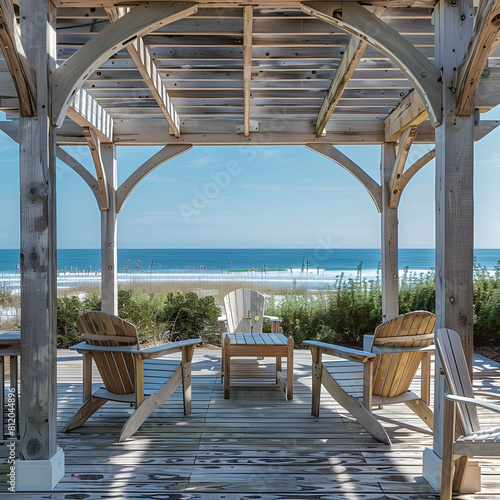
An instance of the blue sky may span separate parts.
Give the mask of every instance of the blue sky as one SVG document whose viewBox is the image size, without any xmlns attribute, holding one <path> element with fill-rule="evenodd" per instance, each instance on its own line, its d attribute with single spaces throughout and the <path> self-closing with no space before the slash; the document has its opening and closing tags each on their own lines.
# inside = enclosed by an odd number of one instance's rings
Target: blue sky
<svg viewBox="0 0 500 500">
<path fill-rule="evenodd" d="M 248 147 L 197 147 L 161 166 L 147 177 L 131 194 L 118 217 L 118 245 L 122 248 L 317 248 L 380 248 L 380 217 L 371 198 L 359 182 L 335 163 L 303 147 Z M 86 184 L 64 163 L 58 161 L 57 172 L 58 222 L 58 247 L 63 248 L 98 248 L 100 244 L 100 216 L 95 199 Z M 497 188 L 500 184 L 499 128 L 475 145 L 475 248 L 500 248 L 500 199 Z M 399 213 L 400 228 L 399 242 L 400 248 L 433 248 L 435 243 L 434 202 L 434 162 L 430 162 L 414 177 L 403 193 Z M 18 146 L 4 134 L 0 134 L 1 161 L 4 171 L 0 188 L 0 211 L 4 214 L 0 228 L 0 248 L 17 248 L 19 240 L 19 183 Z M 379 183 L 380 146 L 351 146 L 338 148 L 364 169 Z M 160 148 L 119 147 L 118 152 L 118 184 Z M 75 147 L 66 149 L 92 172 L 93 166 L 88 147 Z M 412 146 L 408 166 L 432 146 Z M 499 119 L 500 111 L 494 110 L 481 118 Z"/>
</svg>

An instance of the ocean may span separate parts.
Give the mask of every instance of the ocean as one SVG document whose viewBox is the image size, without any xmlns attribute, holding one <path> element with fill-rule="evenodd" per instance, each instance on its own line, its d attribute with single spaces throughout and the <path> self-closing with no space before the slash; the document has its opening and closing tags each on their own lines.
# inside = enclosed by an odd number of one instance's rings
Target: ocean
<svg viewBox="0 0 500 500">
<path fill-rule="evenodd" d="M 272 286 L 291 287 L 300 285 L 312 289 L 324 289 L 332 285 L 342 273 L 346 277 L 355 276 L 361 267 L 363 276 L 369 279 L 376 278 L 380 264 L 381 249 L 315 249 L 118 249 L 118 282 L 145 281 L 235 281 L 267 283 Z M 100 283 L 100 249 L 59 249 L 58 254 L 58 287 L 77 286 L 84 283 Z M 435 268 L 435 249 L 399 249 L 399 272 L 424 273 Z M 3 248 L 0 252 L 0 284 L 12 288 L 19 288 L 19 250 Z M 476 249 L 474 254 L 478 264 L 492 271 L 500 260 L 500 249 Z"/>
</svg>

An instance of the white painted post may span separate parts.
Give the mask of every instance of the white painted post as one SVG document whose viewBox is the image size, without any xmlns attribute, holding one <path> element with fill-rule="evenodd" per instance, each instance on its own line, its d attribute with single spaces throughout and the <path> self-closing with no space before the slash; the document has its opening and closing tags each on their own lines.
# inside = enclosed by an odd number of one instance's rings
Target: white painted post
<svg viewBox="0 0 500 500">
<path fill-rule="evenodd" d="M 56 346 L 56 299 L 57 289 L 55 161 L 55 132 L 51 123 L 51 104 L 50 71 L 55 69 L 56 53 L 55 24 L 55 7 L 50 1 L 24 0 L 21 4 L 21 36 L 27 57 L 36 73 L 37 103 L 37 117 L 20 117 L 20 195 L 21 217 L 20 225 L 21 273 L 21 363 L 20 459 L 15 463 L 15 491 L 35 491 L 52 490 L 64 474 L 64 453 L 57 447 L 56 432 L 57 415 Z"/>
<path fill-rule="evenodd" d="M 391 192 L 391 178 L 395 163 L 396 157 L 395 143 L 383 143 L 381 150 L 381 184 L 382 188 L 381 239 L 381 271 L 382 293 L 382 319 L 383 321 L 393 318 L 399 314 L 399 286 L 398 263 L 398 208 L 394 209 L 390 207 Z"/>
<path fill-rule="evenodd" d="M 473 31 L 474 13 L 472 0 L 459 0 L 455 2 L 440 0 L 435 9 L 436 50 L 435 55 L 438 66 L 442 69 L 443 121 L 436 129 L 436 329 L 445 327 L 458 331 L 462 338 L 469 366 L 472 367 L 473 343 L 473 156 L 474 116 L 457 116 L 454 83 L 456 72 L 464 57 Z M 442 404 L 444 388 L 443 377 L 440 373 L 440 364 L 438 359 L 435 368 L 434 425 L 433 448 L 424 451 L 424 477 L 439 491 L 443 432 L 443 417 Z M 465 488 L 469 491 L 478 491 L 480 484 L 471 483 Z"/>
<path fill-rule="evenodd" d="M 101 283 L 102 311 L 116 315 L 118 314 L 118 296 L 117 273 L 117 224 L 116 201 L 117 177 L 116 147 L 110 143 L 101 143 L 101 154 L 103 165 L 106 175 L 109 205 L 109 210 L 101 210 Z"/>
</svg>

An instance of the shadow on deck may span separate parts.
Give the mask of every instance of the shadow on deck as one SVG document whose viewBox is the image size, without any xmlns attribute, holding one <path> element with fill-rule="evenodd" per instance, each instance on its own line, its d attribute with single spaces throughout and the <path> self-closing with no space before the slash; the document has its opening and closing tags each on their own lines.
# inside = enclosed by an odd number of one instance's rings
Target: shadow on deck
<svg viewBox="0 0 500 500">
<path fill-rule="evenodd" d="M 422 456 L 424 447 L 432 447 L 432 434 L 405 405 L 393 405 L 377 411 L 393 442 L 391 447 L 377 442 L 324 392 L 319 419 L 310 415 L 311 395 L 311 362 L 309 351 L 295 351 L 294 400 L 288 401 L 275 383 L 272 359 L 261 361 L 246 358 L 233 362 L 230 400 L 224 400 L 220 374 L 220 350 L 196 350 L 193 367 L 193 406 L 191 415 L 184 417 L 180 390 L 148 419 L 132 438 L 121 444 L 114 443 L 129 411 L 117 403 L 108 403 L 81 428 L 66 434 L 59 432 L 58 442 L 65 452 L 66 475 L 53 492 L 30 494 L 4 494 L 3 498 L 43 499 L 102 499 L 107 498 L 199 500 L 226 499 L 289 500 L 293 499 L 324 500 L 427 500 L 439 497 L 422 477 Z M 60 351 L 58 362 L 58 430 L 62 428 L 81 400 L 81 357 L 69 351 Z M 476 495 L 461 495 L 460 500 L 500 498 L 500 460 L 481 460 L 483 492 Z M 500 372 L 484 358 L 478 358 L 475 363 L 482 387 L 496 386 L 500 393 Z M 488 425 L 500 425 L 500 418 L 482 413 Z"/>
</svg>

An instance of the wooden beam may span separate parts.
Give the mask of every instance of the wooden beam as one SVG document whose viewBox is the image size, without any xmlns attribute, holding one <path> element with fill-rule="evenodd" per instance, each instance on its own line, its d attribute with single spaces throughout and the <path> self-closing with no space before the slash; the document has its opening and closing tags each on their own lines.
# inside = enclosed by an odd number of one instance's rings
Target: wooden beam
<svg viewBox="0 0 500 500">
<path fill-rule="evenodd" d="M 126 46 L 127 49 L 132 59 L 136 65 L 144 81 L 151 92 L 161 111 L 167 120 L 171 128 L 172 132 L 176 137 L 180 137 L 180 120 L 172 102 L 168 92 L 162 81 L 161 76 L 151 55 L 142 38 L 139 38 Z M 106 11 L 111 21 L 115 22 L 126 14 L 130 10 L 127 8 L 121 8 L 108 8 Z"/>
<path fill-rule="evenodd" d="M 140 182 L 143 179 L 152 171 L 164 163 L 190 150 L 193 146 L 189 144 L 180 144 L 178 145 L 168 145 L 151 157 L 135 171 L 120 185 L 116 191 L 116 213 L 120 213 L 126 200 L 131 193 Z"/>
<path fill-rule="evenodd" d="M 417 125 L 428 119 L 428 113 L 424 102 L 419 93 L 412 91 L 405 98 L 387 117 L 384 121 L 385 137 L 385 142 L 397 142 L 404 131 L 410 127 Z"/>
<path fill-rule="evenodd" d="M 400 190 L 402 194 L 406 186 L 413 177 L 419 170 L 433 159 L 435 158 L 435 149 L 433 149 L 425 154 L 415 162 L 403 173 L 400 184 Z"/>
<path fill-rule="evenodd" d="M 68 152 L 61 148 L 62 147 L 56 146 L 56 152 L 57 158 L 62 161 L 71 168 L 84 180 L 91 190 L 96 200 L 100 209 L 100 196 L 98 184 L 97 179 L 82 165 L 72 156 Z"/>
<path fill-rule="evenodd" d="M 344 52 L 323 102 L 316 121 L 316 136 L 320 138 L 325 129 L 327 123 L 342 95 L 358 64 L 361 59 L 368 44 L 366 41 L 362 40 L 355 36 L 352 36 Z M 374 11 L 374 15 L 381 17 L 386 7 L 377 7 Z"/>
<path fill-rule="evenodd" d="M 476 93 L 481 77 L 481 75 L 487 63 L 488 57 L 492 51 L 500 28 L 500 0 L 484 0 L 480 2 L 476 15 L 473 34 L 467 51 L 463 61 L 456 74 L 456 115 L 463 116 L 471 115 L 474 109 L 474 102 Z"/>
<path fill-rule="evenodd" d="M 81 87 L 76 93 L 67 111 L 67 116 L 83 128 L 91 128 L 97 135 L 102 142 L 113 142 L 113 132 L 114 122 L 111 116 Z"/>
<path fill-rule="evenodd" d="M 372 198 L 378 211 L 382 212 L 381 186 L 374 180 L 360 167 L 334 147 L 328 144 L 315 144 L 309 143 L 304 145 L 309 149 L 325 157 L 330 159 L 342 167 L 354 176 L 366 189 Z"/>
<path fill-rule="evenodd" d="M 244 136 L 248 137 L 250 134 L 250 100 L 251 90 L 252 68 L 252 57 L 253 25 L 253 8 L 251 5 L 243 6 L 243 68 L 244 90 Z"/>
<path fill-rule="evenodd" d="M 490 67 L 484 69 L 481 78 L 476 94 L 474 107 L 479 109 L 482 112 L 488 111 L 500 104 L 500 67 Z"/>
<path fill-rule="evenodd" d="M 439 69 L 414 46 L 387 24 L 356 2 L 307 2 L 301 4 L 302 11 L 340 28 L 362 39 L 379 50 L 392 60 L 405 74 L 420 94 L 426 104 L 432 126 L 437 126 L 441 121 L 441 75 Z"/>
<path fill-rule="evenodd" d="M 92 158 L 95 166 L 99 192 L 99 200 L 100 210 L 109 210 L 109 198 L 106 175 L 101 155 L 101 146 L 100 141 L 96 133 L 91 129 L 85 126 L 84 130 L 84 134 L 88 145 L 91 151 Z"/>
<path fill-rule="evenodd" d="M 398 253 L 398 210 L 390 207 L 391 191 L 391 181 L 393 169 L 396 162 L 396 144 L 392 142 L 386 143 L 381 146 L 381 196 L 382 200 L 381 221 L 381 286 L 382 298 L 382 320 L 385 321 L 399 315 L 399 276 Z"/>
<path fill-rule="evenodd" d="M 24 116 L 37 116 L 36 87 L 36 80 L 35 73 L 26 56 L 22 42 L 12 2 L 11 0 L 0 0 L 0 42 L 1 48 L 14 83 L 19 100 L 21 114 Z"/>
<path fill-rule="evenodd" d="M 401 186 L 401 178 L 403 174 L 404 168 L 411 146 L 413 143 L 417 134 L 418 125 L 413 125 L 404 131 L 400 138 L 396 159 L 393 168 L 390 183 L 391 194 L 390 197 L 390 208 L 398 208 L 400 196 L 402 191 Z"/>
<path fill-rule="evenodd" d="M 150 3 L 145 2 L 140 4 L 123 17 L 108 26 L 90 40 L 73 55 L 62 64 L 52 75 L 53 103 L 53 109 L 54 123 L 61 126 L 72 99 L 85 80 L 104 62 L 134 40 L 165 25 L 187 16 L 197 11 L 197 5 L 191 2 L 172 2 Z"/>
</svg>

